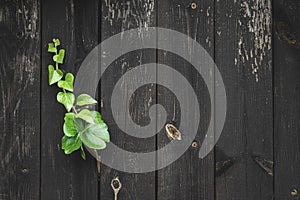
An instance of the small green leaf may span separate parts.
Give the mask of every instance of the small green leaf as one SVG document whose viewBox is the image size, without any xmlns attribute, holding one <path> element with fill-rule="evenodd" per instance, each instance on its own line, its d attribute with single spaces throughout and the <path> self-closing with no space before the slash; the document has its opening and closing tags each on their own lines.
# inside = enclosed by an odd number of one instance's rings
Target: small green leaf
<svg viewBox="0 0 300 200">
<path fill-rule="evenodd" d="M 60 45 L 60 40 L 55 38 L 54 37 L 53 42 L 55 46 L 56 47 Z"/>
<path fill-rule="evenodd" d="M 70 137 L 64 136 L 62 138 L 62 149 L 64 150 L 65 154 L 70 154 L 75 151 L 79 149 L 82 146 L 82 142 L 79 136 L 78 135 L 74 137 Z"/>
<path fill-rule="evenodd" d="M 81 156 L 85 161 L 86 159 L 86 155 L 84 150 L 82 145 L 81 147 Z"/>
<path fill-rule="evenodd" d="M 90 96 L 91 95 L 86 94 L 82 94 L 78 96 L 77 99 L 76 105 L 81 106 L 95 104 L 97 104 L 97 101 Z"/>
<path fill-rule="evenodd" d="M 55 53 L 57 52 L 57 50 L 53 43 L 49 43 L 48 46 L 48 52 Z"/>
<path fill-rule="evenodd" d="M 78 133 L 83 129 L 83 125 L 82 124 L 79 120 L 75 118 L 75 114 L 73 113 L 66 113 L 64 118 L 64 122 L 63 129 L 65 135 L 69 137 L 75 136 Z"/>
<path fill-rule="evenodd" d="M 84 109 L 77 114 L 76 115 L 77 118 L 80 118 L 84 120 L 89 123 L 93 124 L 94 123 L 94 119 L 92 114 L 90 110 Z"/>
<path fill-rule="evenodd" d="M 75 98 L 73 93 L 69 93 L 59 92 L 57 95 L 57 101 L 64 105 L 67 111 L 69 112 L 72 108 L 74 104 Z"/>
<path fill-rule="evenodd" d="M 60 70 L 59 69 L 55 70 L 53 65 L 49 65 L 48 67 L 49 75 L 49 85 L 51 85 L 59 81 L 60 81 L 63 76 L 63 72 Z"/>
<path fill-rule="evenodd" d="M 58 63 L 63 64 L 63 62 L 65 54 L 65 50 L 64 49 L 60 49 L 58 54 L 53 56 L 53 61 L 57 62 Z"/>
<path fill-rule="evenodd" d="M 73 92 L 74 88 L 73 84 L 74 80 L 74 78 L 73 74 L 69 73 L 67 73 L 65 77 L 65 80 L 60 80 L 58 83 L 58 87 L 69 91 L 72 92 Z"/>
</svg>

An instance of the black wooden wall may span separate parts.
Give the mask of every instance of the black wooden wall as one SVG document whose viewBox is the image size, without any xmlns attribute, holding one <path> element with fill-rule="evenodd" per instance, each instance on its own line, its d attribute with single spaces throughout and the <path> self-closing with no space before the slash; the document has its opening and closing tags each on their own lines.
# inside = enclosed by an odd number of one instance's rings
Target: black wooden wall
<svg viewBox="0 0 300 200">
<path fill-rule="evenodd" d="M 109 183 L 115 176 L 119 176 L 123 186 L 118 196 L 120 200 L 164 200 L 168 199 L 188 200 L 243 200 L 300 199 L 300 122 L 300 19 L 300 0 L 294 0 L 142 0 L 105 0 L 99 1 L 85 0 L 0 0 L 0 161 L 0 200 L 32 199 L 59 200 L 72 199 L 76 200 L 113 199 L 113 192 Z M 164 169 L 154 172 L 142 174 L 131 174 L 120 172 L 102 165 L 100 178 L 98 177 L 95 160 L 90 155 L 84 162 L 77 153 L 70 156 L 65 156 L 60 148 L 64 110 L 56 101 L 55 97 L 57 90 L 53 87 L 49 87 L 47 81 L 47 66 L 51 59 L 47 51 L 47 43 L 54 37 L 60 38 L 67 52 L 66 61 L 62 69 L 75 73 L 86 55 L 100 42 L 117 33 L 134 28 L 157 26 L 180 31 L 199 41 L 215 60 L 223 77 L 228 98 L 228 110 L 226 122 L 222 135 L 214 151 L 202 160 L 198 158 L 199 145 L 195 148 L 191 147 L 180 159 Z M 102 103 L 101 111 L 110 128 L 112 139 L 116 144 L 128 150 L 141 149 L 153 149 L 163 146 L 167 140 L 164 134 L 159 134 L 144 146 L 139 145 L 138 139 L 129 138 L 124 134 L 118 134 L 118 129 L 109 113 L 109 96 L 115 83 L 126 71 L 118 70 L 109 72 L 99 85 L 99 98 Z M 148 85 L 133 96 L 132 117 L 137 124 L 146 124 L 148 119 L 140 113 L 155 103 L 163 104 L 168 112 L 168 120 L 176 123 L 180 116 L 180 109 L 175 97 L 165 88 L 152 85 Z M 129 54 L 115 61 L 115 65 L 124 64 L 127 68 L 154 60 L 178 68 L 200 92 L 206 89 L 200 77 L 196 76 L 186 62 L 164 52 L 145 51 Z M 201 141 L 209 119 L 205 117 L 201 122 L 196 141 Z M 203 103 L 202 107 L 204 114 L 208 109 Z M 207 99 L 207 94 L 203 94 L 203 99 Z"/>
</svg>

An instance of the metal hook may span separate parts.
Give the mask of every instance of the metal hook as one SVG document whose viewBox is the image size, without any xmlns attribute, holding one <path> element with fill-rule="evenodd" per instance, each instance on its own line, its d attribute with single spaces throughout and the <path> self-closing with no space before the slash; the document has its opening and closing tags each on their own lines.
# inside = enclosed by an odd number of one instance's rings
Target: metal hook
<svg viewBox="0 0 300 200">
<path fill-rule="evenodd" d="M 115 192 L 120 190 L 122 186 L 122 185 L 118 177 L 114 178 L 111 182 L 111 186 L 112 188 Z"/>
<path fill-rule="evenodd" d="M 111 186 L 114 192 L 114 200 L 117 200 L 118 194 L 122 186 L 122 185 L 118 177 L 114 178 L 111 182 Z"/>
</svg>

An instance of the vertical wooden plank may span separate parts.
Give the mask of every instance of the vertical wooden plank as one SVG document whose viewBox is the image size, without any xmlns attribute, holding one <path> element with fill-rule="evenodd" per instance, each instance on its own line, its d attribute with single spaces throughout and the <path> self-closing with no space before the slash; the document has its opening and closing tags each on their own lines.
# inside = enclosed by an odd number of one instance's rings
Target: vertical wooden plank
<svg viewBox="0 0 300 200">
<path fill-rule="evenodd" d="M 35 0 L 23 1 L 1 1 L 0 4 L 0 92 L 0 127 L 1 131 L 0 136 L 0 154 L 1 158 L 0 163 L 0 199 L 4 200 L 15 199 L 39 199 L 40 149 L 40 137 L 39 133 L 40 129 L 40 56 L 40 25 L 39 2 Z"/>
<path fill-rule="evenodd" d="M 263 160 L 272 162 L 273 156 L 273 114 L 272 79 L 271 24 L 271 0 L 256 1 L 233 0 L 225 0 L 223 1 L 216 1 L 216 19 L 215 38 L 216 62 L 224 79 L 227 95 L 228 104 L 227 119 L 221 138 L 217 146 L 220 151 L 216 153 L 216 165 L 221 167 L 223 162 L 228 160 L 230 164 L 217 169 L 222 173 L 216 179 L 216 199 L 259 199 L 263 200 L 268 199 L 272 199 L 273 191 L 273 177 L 269 175 L 267 171 L 263 169 Z M 272 163 L 266 169 L 269 167 L 269 173 L 272 173 Z"/>
<path fill-rule="evenodd" d="M 195 118 L 189 119 L 190 123 L 199 123 L 199 128 L 195 141 L 198 144 L 196 148 L 191 147 L 176 161 L 167 167 L 158 171 L 157 182 L 158 191 L 157 192 L 157 199 L 163 200 L 166 199 L 179 199 L 183 200 L 188 199 L 214 199 L 214 154 L 213 150 L 204 160 L 199 159 L 199 150 L 204 139 L 210 120 L 211 110 L 210 99 L 206 85 L 201 76 L 189 62 L 169 52 L 158 51 L 158 63 L 165 64 L 178 71 L 181 75 L 187 79 L 197 95 L 199 103 L 201 120 L 197 122 Z M 158 25 L 160 27 L 166 28 L 181 32 L 192 38 L 202 45 L 211 56 L 214 57 L 214 1 L 171 1 L 157 1 Z M 181 110 L 182 106 L 172 91 L 165 87 L 158 87 L 158 103 L 164 106 L 168 114 L 167 122 L 179 127 L 181 115 L 184 119 L 188 114 Z M 158 135 L 158 148 L 162 148 L 171 141 L 166 135 L 165 128 Z M 192 96 L 185 91 L 182 91 L 181 95 L 188 99 Z M 166 78 L 171 79 L 175 75 L 171 74 L 167 77 L 162 77 L 158 73 L 158 80 Z M 194 47 L 182 45 L 182 48 L 190 52 Z M 173 79 L 174 86 L 178 85 L 178 80 Z M 214 75 L 212 71 L 211 77 L 212 83 L 214 80 Z M 171 47 L 178 41 L 174 38 Z M 171 34 L 168 38 L 173 38 Z"/>
<path fill-rule="evenodd" d="M 98 43 L 98 1 L 62 0 L 43 1 L 42 8 L 42 54 L 43 58 L 42 67 L 42 144 L 42 160 L 41 177 L 42 181 L 41 190 L 41 199 L 59 199 L 63 200 L 68 199 L 97 199 L 98 189 L 96 164 L 95 159 L 87 154 L 87 161 L 81 159 L 79 151 L 69 156 L 65 155 L 61 149 L 61 137 L 63 136 L 62 127 L 65 110 L 63 106 L 56 102 L 56 96 L 58 89 L 54 86 L 50 87 L 48 84 L 48 74 L 47 67 L 49 63 L 52 63 L 51 55 L 47 51 L 47 44 L 51 41 L 53 37 L 61 39 L 62 47 L 66 50 L 65 63 L 61 67 L 64 71 L 76 74 L 78 68 L 85 57 Z"/>
<path fill-rule="evenodd" d="M 300 71 L 299 65 L 300 61 L 299 55 L 300 51 L 300 46 L 299 42 L 300 34 L 299 20 L 300 14 L 300 5 L 299 1 L 291 0 L 287 1 L 275 0 L 274 3 L 274 80 L 275 84 L 274 115 L 275 133 L 274 137 L 275 147 L 274 151 L 275 155 L 275 184 L 275 199 L 295 199 L 299 198 L 300 185 L 299 178 L 300 168 L 299 151 L 300 139 L 299 135 L 300 105 L 300 95 L 299 91 L 300 81 L 299 75 Z"/>
<path fill-rule="evenodd" d="M 112 64 L 103 75 L 100 82 L 101 104 L 101 112 L 104 119 L 108 125 L 111 136 L 111 140 L 114 144 L 123 149 L 132 152 L 147 152 L 155 150 L 155 137 L 143 139 L 130 136 L 126 133 L 120 130 L 115 122 L 118 119 L 126 119 L 127 113 L 118 112 L 117 116 L 112 116 L 111 109 L 111 94 L 118 80 L 122 80 L 121 85 L 125 85 L 130 84 L 122 79 L 129 70 L 144 64 L 156 61 L 156 52 L 149 50 L 138 50 L 133 52 L 123 55 Z M 128 0 L 122 1 L 112 0 L 110 1 L 102 1 L 102 5 L 101 40 L 103 41 L 116 34 L 136 28 L 144 28 L 156 25 L 156 13 L 153 11 L 156 6 L 153 0 Z M 121 172 L 102 165 L 101 170 L 100 193 L 100 199 L 113 199 L 113 191 L 110 184 L 113 178 L 118 176 L 122 184 L 122 188 L 118 195 L 118 200 L 141 200 L 151 200 L 155 199 L 155 172 L 137 174 Z M 150 123 L 149 113 L 149 109 L 156 101 L 156 91 L 155 84 L 147 84 L 137 89 L 131 97 L 130 107 L 127 108 L 133 121 L 140 126 L 144 126 Z M 140 77 L 131 81 L 130 85 L 133 87 L 143 80 L 143 76 L 153 76 L 144 69 L 139 70 Z M 124 91 L 120 96 L 123 96 L 118 100 L 125 101 L 132 88 L 126 85 Z M 136 159 L 133 157 L 130 161 L 134 164 Z M 132 40 L 139 40 L 143 38 L 132 38 Z M 116 159 L 114 162 L 123 162 Z M 122 45 L 118 48 L 125 49 Z M 130 42 L 122 39 L 125 43 Z"/>
</svg>

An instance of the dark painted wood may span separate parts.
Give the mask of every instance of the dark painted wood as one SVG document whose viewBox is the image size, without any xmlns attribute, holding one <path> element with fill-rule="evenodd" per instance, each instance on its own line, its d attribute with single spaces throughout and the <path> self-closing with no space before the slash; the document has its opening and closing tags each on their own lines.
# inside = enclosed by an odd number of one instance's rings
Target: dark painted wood
<svg viewBox="0 0 300 200">
<path fill-rule="evenodd" d="M 274 126 L 275 130 L 274 140 L 275 148 L 275 166 L 274 175 L 275 181 L 274 185 L 275 191 L 275 199 L 299 199 L 300 183 L 299 179 L 300 167 L 300 153 L 299 149 L 300 141 L 299 129 L 300 111 L 300 94 L 299 90 L 300 86 L 300 56 L 299 58 L 300 52 L 300 2 L 293 0 L 286 1 L 278 0 L 274 0 L 274 81 L 275 85 L 274 94 L 274 110 L 275 114 L 274 118 L 275 122 Z"/>
<path fill-rule="evenodd" d="M 0 1 L 0 91 L 0 127 L 1 131 L 0 148 L 0 200 L 21 199 L 39 199 L 40 171 L 40 96 L 40 10 L 38 1 L 32 0 L 26 1 Z"/>
<path fill-rule="evenodd" d="M 273 107 L 272 81 L 271 22 L 272 17 L 271 12 L 271 1 L 265 1 L 225 0 L 223 1 L 216 1 L 215 14 L 215 50 L 216 62 L 222 74 L 226 88 L 228 104 L 227 120 L 222 134 L 217 146 L 220 150 L 216 155 L 216 163 L 220 162 L 226 157 L 232 158 L 233 165 L 216 178 L 216 199 L 252 200 L 257 199 L 264 200 L 273 198 L 273 177 L 268 174 L 256 161 L 257 155 L 262 159 L 273 161 Z"/>
<path fill-rule="evenodd" d="M 83 60 L 92 48 L 98 44 L 98 17 L 99 13 L 98 6 L 98 1 L 84 1 L 78 0 L 64 1 L 60 0 L 54 1 L 42 1 L 42 92 L 42 106 L 41 110 L 42 114 L 41 122 L 42 126 L 42 140 L 41 149 L 42 153 L 41 178 L 41 199 L 59 199 L 63 200 L 68 199 L 97 199 L 98 192 L 97 171 L 95 159 L 87 153 L 87 161 L 81 159 L 79 151 L 69 156 L 65 155 L 61 149 L 61 137 L 63 136 L 62 127 L 65 110 L 63 106 L 56 102 L 57 86 L 48 86 L 48 71 L 47 67 L 49 63 L 52 63 L 51 54 L 47 53 L 47 45 L 55 36 L 61 40 L 62 46 L 66 51 L 65 63 L 61 67 L 64 71 L 75 73 Z"/>
<path fill-rule="evenodd" d="M 122 86 L 128 84 L 122 77 L 131 69 L 146 63 L 156 62 L 156 52 L 149 50 L 142 50 L 129 53 L 116 60 L 107 70 L 102 77 L 100 82 L 101 104 L 101 112 L 105 121 L 108 125 L 111 136 L 111 141 L 119 147 L 128 151 L 135 152 L 141 152 L 154 151 L 156 146 L 155 143 L 155 137 L 151 137 L 146 139 L 135 138 L 120 130 L 114 120 L 126 118 L 126 113 L 118 113 L 118 116 L 112 116 L 111 109 L 111 95 L 116 83 L 120 78 Z M 148 27 L 156 25 L 156 13 L 153 8 L 156 7 L 153 0 L 130 0 L 120 1 L 115 0 L 111 1 L 102 1 L 101 41 L 103 41 L 114 35 L 130 29 Z M 101 171 L 100 192 L 100 200 L 113 199 L 114 193 L 110 185 L 112 180 L 118 176 L 122 184 L 122 187 L 118 195 L 118 200 L 151 200 L 155 199 L 155 172 L 139 174 L 126 173 L 118 171 L 102 165 Z M 156 91 L 155 84 L 150 84 L 138 89 L 133 94 L 128 112 L 129 112 L 133 121 L 139 125 L 144 126 L 150 123 L 149 113 L 149 109 L 156 101 Z M 133 86 L 143 79 L 141 77 L 149 75 L 146 70 L 144 69 L 139 71 L 141 78 L 129 83 Z M 129 91 L 128 87 L 124 87 L 126 88 L 119 101 L 123 101 L 127 98 Z M 135 160 L 133 156 L 130 161 L 134 166 Z M 130 40 L 138 40 L 142 38 L 133 38 Z M 122 162 L 115 159 L 114 162 Z M 125 43 L 129 42 L 122 39 Z M 120 49 L 124 48 L 121 44 Z"/>
<path fill-rule="evenodd" d="M 178 56 L 174 55 L 169 52 L 158 51 L 158 63 L 166 64 L 179 72 L 188 80 L 198 97 L 201 116 L 200 123 L 193 119 L 188 119 L 192 123 L 200 124 L 195 140 L 197 147 L 193 148 L 192 146 L 176 161 L 165 168 L 158 171 L 157 190 L 157 199 L 163 200 L 170 199 L 179 199 L 183 200 L 194 199 L 192 200 L 201 199 L 214 200 L 214 154 L 213 150 L 205 159 L 199 159 L 199 150 L 207 130 L 210 119 L 210 108 L 211 108 L 209 95 L 205 84 L 201 76 L 189 63 Z M 183 33 L 196 40 L 209 52 L 212 57 L 214 56 L 214 1 L 169 1 L 157 1 L 158 26 L 178 31 Z M 188 115 L 182 111 L 180 103 L 174 94 L 165 87 L 158 87 L 158 103 L 164 106 L 168 114 L 167 122 L 179 127 L 181 115 L 184 119 Z M 157 139 L 158 148 L 162 148 L 171 141 L 166 135 L 165 128 L 159 132 Z M 185 91 L 181 91 L 181 95 L 189 99 L 189 94 Z M 167 77 L 162 77 L 158 73 L 158 79 L 175 77 L 171 74 Z M 175 78 L 172 81 L 175 87 L 179 83 Z M 182 46 L 187 52 L 193 47 Z M 213 71 L 210 78 L 214 82 Z M 173 39 L 172 35 L 166 37 Z M 174 45 L 177 42 L 174 37 Z M 186 135 L 187 133 L 181 133 Z"/>
<path fill-rule="evenodd" d="M 54 0 L 39 1 L 35 0 L 20 1 L 14 0 L 1 0 L 0 5 L 0 134 L 0 200 L 17 199 L 62 199 L 113 199 L 113 192 L 110 185 L 112 179 L 119 175 L 122 187 L 117 199 L 157 200 L 174 199 L 186 200 L 207 199 L 236 200 L 299 199 L 300 186 L 299 177 L 300 172 L 299 149 L 299 90 L 300 84 L 299 73 L 300 4 L 298 0 L 274 0 L 274 33 L 274 46 L 272 46 L 272 1 L 220 0 L 213 1 L 141 0 L 110 1 Z M 182 157 L 169 166 L 156 172 L 141 174 L 129 174 L 101 165 L 101 178 L 98 179 L 95 159 L 87 153 L 87 161 L 81 160 L 79 152 L 66 157 L 61 149 L 62 126 L 65 110 L 55 99 L 58 89 L 54 86 L 48 86 L 48 72 L 47 67 L 51 62 L 51 54 L 47 53 L 47 44 L 54 37 L 58 37 L 66 51 L 66 61 L 61 69 L 75 73 L 85 57 L 97 44 L 113 35 L 133 28 L 147 26 L 158 26 L 180 31 L 195 39 L 214 57 L 225 83 L 228 100 L 228 110 L 226 123 L 221 137 L 214 151 L 201 161 L 198 157 L 198 152 L 209 122 L 211 104 L 206 86 L 201 77 L 188 62 L 169 52 L 150 50 L 132 52 L 117 59 L 108 70 L 99 85 L 100 109 L 109 126 L 112 142 L 129 151 L 144 152 L 160 148 L 169 142 L 164 129 L 157 136 L 145 139 L 134 138 L 119 130 L 111 113 L 110 96 L 116 82 L 131 69 L 145 63 L 156 62 L 169 65 L 184 75 L 198 93 L 202 117 L 195 142 Z M 179 102 L 172 92 L 166 88 L 155 84 L 140 87 L 131 98 L 131 104 L 129 111 L 134 122 L 142 126 L 149 123 L 149 108 L 156 103 L 163 105 L 168 113 L 167 121 L 179 127 L 182 113 Z M 149 75 L 146 70 L 142 70 L 140 75 Z M 117 118 L 126 117 L 121 112 Z"/>
</svg>

